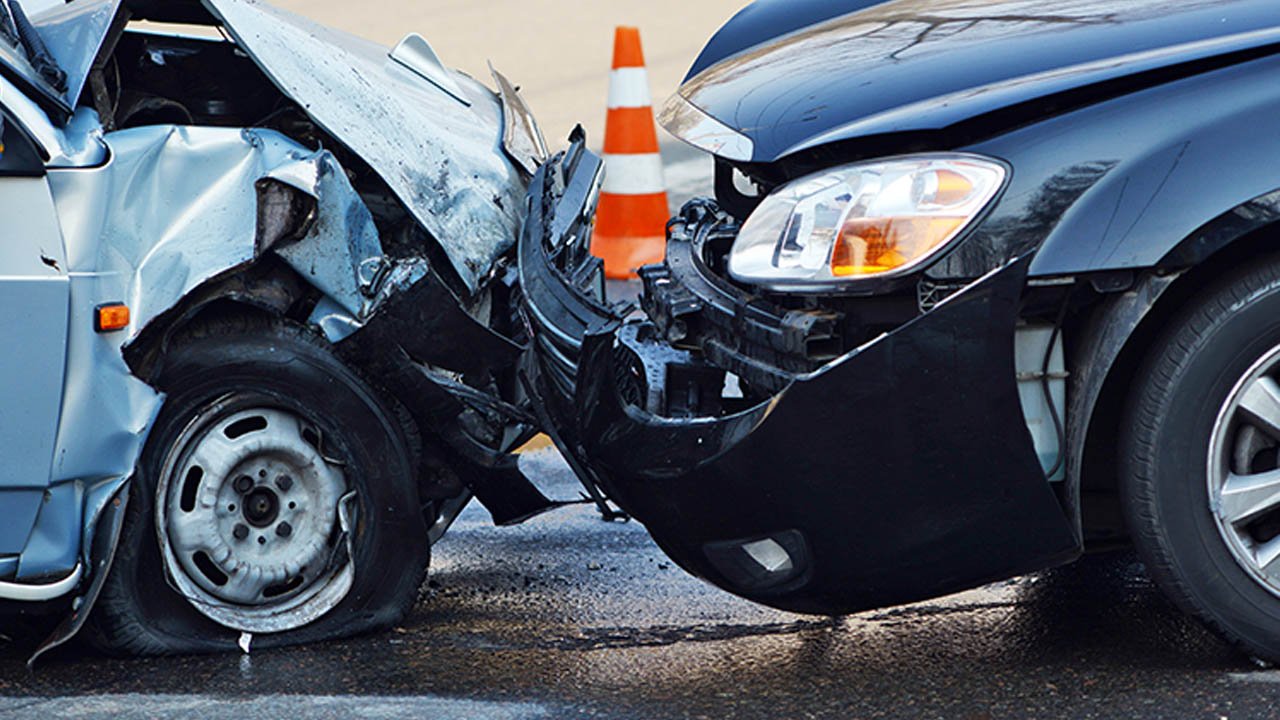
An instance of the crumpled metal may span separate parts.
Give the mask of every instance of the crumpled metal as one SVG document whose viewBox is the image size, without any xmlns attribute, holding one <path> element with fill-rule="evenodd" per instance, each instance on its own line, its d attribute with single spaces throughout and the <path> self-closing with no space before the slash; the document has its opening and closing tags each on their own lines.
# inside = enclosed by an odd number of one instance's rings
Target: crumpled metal
<svg viewBox="0 0 1280 720">
<path fill-rule="evenodd" d="M 330 152 L 310 150 L 276 131 L 155 125 L 107 134 L 112 160 L 101 167 L 51 173 L 49 179 L 64 234 L 74 306 L 88 311 L 100 302 L 125 301 L 131 309 L 133 321 L 127 331 L 103 335 L 95 333 L 88 319 L 73 318 L 70 330 L 64 398 L 55 451 L 52 487 L 71 482 L 96 483 L 109 479 L 121 482 L 132 473 L 162 398 L 157 391 L 132 374 L 120 350 L 154 320 L 203 283 L 256 260 L 258 183 L 266 179 L 282 180 L 315 199 L 316 219 L 305 236 L 275 252 L 326 295 L 326 301 L 358 315 L 366 301 L 359 286 L 361 265 L 381 264 L 382 249 L 369 211 Z M 54 493 L 50 497 L 79 505 L 79 492 Z M 101 500 L 84 512 L 91 518 L 100 508 Z"/>
<path fill-rule="evenodd" d="M 469 107 L 436 85 L 389 57 L 388 49 L 252 0 L 203 0 L 219 18 L 240 47 L 251 56 L 281 91 L 298 103 L 315 122 L 357 154 L 380 176 L 424 229 L 440 243 L 455 270 L 470 290 L 475 291 L 498 258 L 514 245 L 527 185 L 502 149 L 503 121 L 500 100 L 480 83 L 455 72 L 452 77 L 470 101 Z"/>
</svg>

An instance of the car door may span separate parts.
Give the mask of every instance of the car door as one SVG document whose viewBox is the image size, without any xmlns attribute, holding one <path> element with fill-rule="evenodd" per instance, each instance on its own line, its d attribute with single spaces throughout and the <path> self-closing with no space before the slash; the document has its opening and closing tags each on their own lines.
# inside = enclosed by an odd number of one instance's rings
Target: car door
<svg viewBox="0 0 1280 720">
<path fill-rule="evenodd" d="M 69 305 L 69 285 L 62 238 L 40 153 L 21 128 L 5 117 L 0 152 L 0 221 L 5 229 L 0 234 L 0 444 L 3 461 L 0 465 L 0 510 L 6 522 L 0 523 L 0 576 L 14 569 L 3 565 L 4 558 L 23 551 L 46 494 L 58 424 L 65 367 Z"/>
</svg>

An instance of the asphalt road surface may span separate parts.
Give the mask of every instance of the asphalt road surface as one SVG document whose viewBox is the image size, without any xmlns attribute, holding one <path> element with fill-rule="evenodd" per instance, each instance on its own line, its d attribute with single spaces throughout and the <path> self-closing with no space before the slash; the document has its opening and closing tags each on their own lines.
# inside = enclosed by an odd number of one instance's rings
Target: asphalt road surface
<svg viewBox="0 0 1280 720">
<path fill-rule="evenodd" d="M 751 605 L 712 588 L 674 568 L 637 524 L 605 524 L 586 506 L 573 506 L 510 529 L 492 528 L 484 511 L 472 506 L 437 548 L 425 597 L 403 626 L 384 634 L 293 649 L 205 657 L 118 660 L 74 648 L 41 663 L 31 675 L 23 667 L 25 648 L 14 642 L 0 649 L 0 718 L 408 718 L 597 718 L 651 720 L 667 718 L 1264 718 L 1280 716 L 1280 673 L 1259 668 L 1171 608 L 1143 578 L 1139 567 L 1124 555 L 1105 557 L 930 602 L 836 619 L 795 616 Z M 543 489 L 558 498 L 574 498 L 577 486 L 553 452 L 524 456 Z"/>
</svg>

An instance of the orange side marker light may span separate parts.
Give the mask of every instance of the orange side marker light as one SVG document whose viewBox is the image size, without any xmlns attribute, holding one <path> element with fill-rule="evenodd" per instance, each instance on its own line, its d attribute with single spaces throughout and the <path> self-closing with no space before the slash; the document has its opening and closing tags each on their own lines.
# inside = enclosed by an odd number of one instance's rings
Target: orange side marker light
<svg viewBox="0 0 1280 720">
<path fill-rule="evenodd" d="M 130 311 L 127 305 L 120 303 L 106 303 L 98 306 L 95 311 L 94 322 L 94 330 L 100 333 L 115 331 L 128 327 L 130 321 Z"/>
</svg>

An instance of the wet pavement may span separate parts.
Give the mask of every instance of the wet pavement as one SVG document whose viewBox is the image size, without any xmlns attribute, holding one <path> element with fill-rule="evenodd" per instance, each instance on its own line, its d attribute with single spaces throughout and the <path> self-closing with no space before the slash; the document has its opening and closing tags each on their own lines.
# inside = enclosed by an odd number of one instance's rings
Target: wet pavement
<svg viewBox="0 0 1280 720">
<path fill-rule="evenodd" d="M 835 619 L 801 617 L 757 607 L 713 589 L 672 566 L 637 524 L 604 524 L 588 506 L 572 506 L 515 528 L 493 529 L 485 512 L 472 506 L 437 548 L 424 599 L 403 626 L 384 634 L 293 649 L 208 657 L 126 660 L 104 658 L 80 649 L 63 652 L 27 673 L 20 641 L 0 648 L 0 717 L 229 718 L 325 717 L 342 718 L 1007 718 L 1091 717 L 1280 718 L 1280 673 L 1259 668 L 1170 607 L 1126 554 L 1096 557 L 1070 567 L 916 605 Z M 572 478 L 553 453 L 544 450 L 524 457 L 545 492 L 562 499 L 578 494 Z"/>
</svg>

